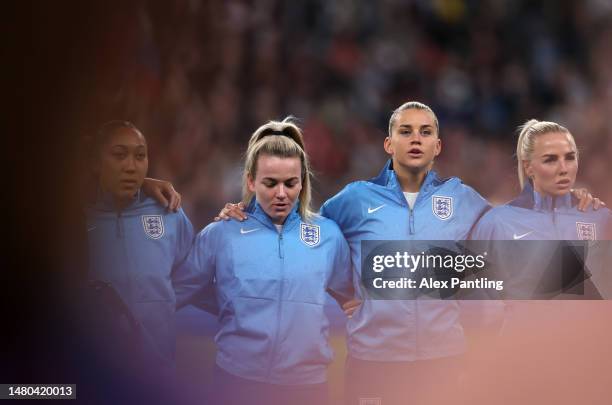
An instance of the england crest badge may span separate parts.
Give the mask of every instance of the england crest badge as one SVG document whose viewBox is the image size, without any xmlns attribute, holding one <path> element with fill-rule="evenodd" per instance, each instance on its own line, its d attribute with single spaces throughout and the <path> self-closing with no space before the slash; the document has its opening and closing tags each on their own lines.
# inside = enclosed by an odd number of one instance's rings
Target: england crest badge
<svg viewBox="0 0 612 405">
<path fill-rule="evenodd" d="M 432 211 L 439 219 L 443 220 L 447 220 L 452 216 L 453 212 L 453 201 L 452 197 L 440 196 L 432 196 Z"/>
<path fill-rule="evenodd" d="M 163 220 L 161 215 L 143 215 L 142 220 L 144 231 L 147 236 L 153 239 L 158 239 L 162 237 L 164 233 L 164 229 Z"/>
<path fill-rule="evenodd" d="M 300 228 L 300 240 L 308 246 L 313 247 L 317 245 L 320 241 L 320 227 L 317 225 L 301 223 Z"/>
<path fill-rule="evenodd" d="M 596 227 L 594 223 L 590 223 L 576 222 L 577 232 L 579 240 L 596 240 Z"/>
</svg>

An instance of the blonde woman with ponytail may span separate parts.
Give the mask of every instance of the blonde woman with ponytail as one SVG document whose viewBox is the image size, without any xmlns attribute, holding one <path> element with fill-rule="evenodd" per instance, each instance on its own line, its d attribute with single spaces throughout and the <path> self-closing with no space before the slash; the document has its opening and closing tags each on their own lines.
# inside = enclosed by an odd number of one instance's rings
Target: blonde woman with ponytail
<svg viewBox="0 0 612 405">
<path fill-rule="evenodd" d="M 333 355 L 328 342 L 329 322 L 324 311 L 327 291 L 342 302 L 352 297 L 351 266 L 348 246 L 336 223 L 317 215 L 310 210 L 311 188 L 311 171 L 300 128 L 288 119 L 280 122 L 272 121 L 258 128 L 251 136 L 245 156 L 243 183 L 243 202 L 252 205 L 246 221 L 213 222 L 198 234 L 191 253 L 177 277 L 176 288 L 179 305 L 186 303 L 203 288 L 214 283 L 220 310 L 219 317 L 220 327 L 215 339 L 218 348 L 212 386 L 215 392 L 210 403 L 225 404 L 327 404 L 326 372 Z"/>
<path fill-rule="evenodd" d="M 579 152 L 573 136 L 568 129 L 558 123 L 532 119 L 519 127 L 516 151 L 518 178 L 523 193 L 514 200 L 492 209 L 479 221 L 472 235 L 473 239 L 492 240 L 516 239 L 527 240 L 572 240 L 585 239 L 594 240 L 602 237 L 611 213 L 607 208 L 598 209 L 602 202 L 594 198 L 593 206 L 585 208 L 588 199 L 579 200 L 573 195 L 579 164 Z M 581 195 L 584 191 L 575 194 Z"/>
<path fill-rule="evenodd" d="M 596 198 L 592 208 L 580 209 L 580 201 L 573 195 L 579 164 L 579 152 L 573 136 L 568 129 L 558 123 L 532 119 L 519 127 L 516 151 L 518 179 L 523 192 L 515 199 L 506 204 L 493 208 L 482 217 L 473 230 L 471 238 L 475 240 L 515 240 L 530 241 L 567 240 L 597 240 L 610 238 L 607 230 L 612 219 L 608 208 L 598 209 L 597 205 L 605 205 Z M 512 263 L 513 269 L 503 273 L 509 278 L 506 284 L 515 288 L 511 295 L 506 288 L 507 298 L 543 298 L 542 292 L 538 290 L 538 283 L 557 277 L 545 272 L 552 260 L 544 251 L 547 246 L 558 246 L 533 242 L 533 244 L 509 245 L 491 244 L 491 258 L 498 263 Z"/>
<path fill-rule="evenodd" d="M 560 403 L 569 397 L 583 396 L 591 390 L 592 365 L 597 364 L 598 359 L 587 359 L 581 350 L 575 352 L 581 357 L 577 363 L 573 357 L 574 342 L 586 342 L 593 347 L 597 347 L 592 330 L 602 331 L 602 325 L 609 324 L 610 307 L 605 301 L 577 303 L 573 301 L 599 299 L 603 293 L 599 268 L 610 274 L 609 262 L 612 216 L 609 209 L 588 207 L 583 212 L 579 208 L 579 200 L 571 193 L 575 184 L 581 157 L 574 138 L 568 129 L 557 123 L 532 119 L 519 127 L 516 151 L 518 178 L 522 191 L 518 197 L 506 204 L 491 209 L 477 224 L 472 234 L 472 239 L 492 241 L 511 240 L 516 242 L 487 242 L 488 261 L 500 271 L 497 275 L 504 275 L 504 298 L 518 301 L 507 301 L 505 322 L 497 355 L 500 370 L 510 367 L 521 371 L 521 378 L 512 384 L 513 403 Z M 574 377 L 572 384 L 546 389 L 541 384 L 543 374 L 550 381 L 561 381 L 569 375 L 591 375 L 583 379 Z M 573 246 L 586 244 L 575 240 L 585 240 L 589 247 L 584 256 Z M 533 396 L 519 397 L 517 393 L 537 393 Z M 590 365 L 582 371 L 578 371 L 582 363 Z M 568 279 L 568 269 L 575 273 Z"/>
</svg>

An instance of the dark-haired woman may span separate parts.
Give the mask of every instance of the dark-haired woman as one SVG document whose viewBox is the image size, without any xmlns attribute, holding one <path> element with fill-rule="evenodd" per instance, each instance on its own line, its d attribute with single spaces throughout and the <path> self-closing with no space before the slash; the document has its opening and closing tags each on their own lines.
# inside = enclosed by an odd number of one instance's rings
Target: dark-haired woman
<svg viewBox="0 0 612 405">
<path fill-rule="evenodd" d="M 172 213 L 141 191 L 148 167 L 147 142 L 142 133 L 131 123 L 124 121 L 112 121 L 102 126 L 91 142 L 90 149 L 90 165 L 95 183 L 95 191 L 86 209 L 88 242 L 89 246 L 89 278 L 110 286 L 117 294 L 127 314 L 127 320 L 135 334 L 137 353 L 130 353 L 129 363 L 138 363 L 144 371 L 172 370 L 174 366 L 175 340 L 174 318 L 175 314 L 175 297 L 172 281 L 172 270 L 185 259 L 191 247 L 193 239 L 193 227 L 182 209 Z"/>
</svg>

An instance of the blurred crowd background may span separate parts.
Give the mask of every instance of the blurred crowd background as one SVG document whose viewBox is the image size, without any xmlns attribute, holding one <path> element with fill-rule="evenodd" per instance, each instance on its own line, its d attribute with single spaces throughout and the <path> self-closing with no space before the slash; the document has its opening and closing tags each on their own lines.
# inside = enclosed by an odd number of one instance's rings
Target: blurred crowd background
<svg viewBox="0 0 612 405">
<path fill-rule="evenodd" d="M 574 135 L 581 153 L 579 183 L 612 205 L 612 188 L 609 181 L 612 153 L 612 52 L 612 2 L 601 0 L 569 1 L 436 0 L 332 1 L 316 0 L 276 1 L 238 1 L 175 0 L 171 2 L 138 1 L 105 10 L 103 16 L 89 16 L 103 22 L 94 42 L 96 61 L 86 103 L 79 109 L 80 131 L 85 134 L 107 119 L 128 119 L 140 127 L 150 141 L 150 176 L 172 181 L 184 197 L 184 206 L 198 229 L 208 223 L 223 204 L 240 198 L 241 160 L 249 136 L 261 123 L 293 114 L 303 128 L 317 178 L 314 184 L 316 207 L 352 180 L 374 177 L 387 158 L 382 147 L 391 111 L 407 100 L 418 100 L 430 105 L 439 116 L 443 151 L 436 164 L 440 174 L 458 176 L 496 205 L 510 199 L 519 192 L 514 155 L 517 126 L 532 118 L 552 120 L 567 126 Z"/>
</svg>

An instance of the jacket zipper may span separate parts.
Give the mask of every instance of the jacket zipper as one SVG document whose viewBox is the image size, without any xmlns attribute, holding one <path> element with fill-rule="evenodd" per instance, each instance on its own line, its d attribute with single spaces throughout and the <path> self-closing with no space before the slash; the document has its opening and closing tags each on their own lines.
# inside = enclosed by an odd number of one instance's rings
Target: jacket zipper
<svg viewBox="0 0 612 405">
<path fill-rule="evenodd" d="M 419 359 L 420 347 L 419 330 L 420 326 L 419 317 L 419 295 L 418 293 L 414 300 L 410 300 L 412 307 L 414 311 L 414 318 L 415 322 L 414 326 L 415 346 L 415 351 L 414 356 Z M 415 235 L 414 214 L 414 210 L 420 201 L 423 197 L 425 190 L 425 183 L 420 188 L 416 199 L 415 200 L 412 209 L 409 205 L 406 200 L 409 210 L 409 235 Z"/>
<path fill-rule="evenodd" d="M 116 222 L 116 236 L 119 238 L 123 238 L 123 233 L 124 235 L 123 228 L 122 217 L 121 212 L 119 212 L 117 213 Z"/>
<path fill-rule="evenodd" d="M 413 300 L 403 301 L 412 307 L 414 319 L 415 319 L 414 329 L 415 343 L 415 352 L 418 351 L 418 300 L 419 294 L 417 293 Z M 415 235 L 414 222 L 414 208 L 411 208 L 407 201 L 402 193 L 403 200 L 408 208 L 409 212 L 409 235 Z M 417 201 L 415 200 L 413 207 L 417 206 L 416 205 Z M 420 197 L 420 193 L 417 199 Z"/>
<path fill-rule="evenodd" d="M 405 197 L 402 190 L 401 195 L 402 200 L 408 208 L 409 210 L 409 232 L 410 236 L 415 234 L 414 215 L 414 211 L 416 206 L 420 199 L 422 199 L 423 193 L 425 187 L 423 186 L 419 189 L 417 197 L 414 202 L 413 207 L 410 207 Z"/>
<path fill-rule="evenodd" d="M 274 340 L 271 349 L 270 358 L 267 375 L 268 379 L 272 378 L 271 377 L 272 371 L 274 365 L 276 350 L 278 343 L 280 331 L 281 319 L 282 306 L 283 288 L 284 283 L 283 280 L 284 261 L 283 242 L 283 233 L 284 226 L 278 234 L 278 255 L 280 260 L 279 285 L 279 289 L 278 306 L 276 324 L 276 330 Z"/>
<path fill-rule="evenodd" d="M 399 189 L 399 197 L 402 205 L 406 206 L 408 208 L 409 214 L 409 232 L 410 236 L 415 234 L 414 223 L 414 208 L 411 208 L 406 199 L 401 189 Z M 417 198 L 414 203 L 414 207 L 416 207 L 417 202 L 421 196 L 420 191 L 419 192 L 419 196 L 418 194 Z"/>
<path fill-rule="evenodd" d="M 415 355 L 418 359 L 419 345 L 419 307 L 418 305 L 419 295 L 418 293 L 414 300 L 412 305 L 414 312 L 415 326 L 414 328 L 415 332 Z M 419 194 L 416 199 L 412 209 L 409 205 L 409 232 L 410 236 L 415 234 L 414 220 L 414 208 L 417 204 L 417 200 L 422 196 L 421 191 L 423 190 L 419 190 Z"/>
<path fill-rule="evenodd" d="M 559 233 L 557 225 L 557 214 L 556 199 L 553 198 L 552 205 L 552 217 L 553 227 L 555 231 L 555 235 L 559 240 Z"/>
<path fill-rule="evenodd" d="M 126 273 L 124 276 L 126 281 L 128 294 L 128 305 L 132 305 L 134 298 L 135 291 L 133 289 L 134 284 L 132 278 L 132 274 L 134 273 L 129 270 L 133 267 L 132 266 L 129 259 L 127 241 L 125 237 L 125 233 L 122 214 L 119 210 L 116 217 L 116 236 L 121 239 L 125 257 L 128 264 L 125 269 L 126 269 Z"/>
</svg>

